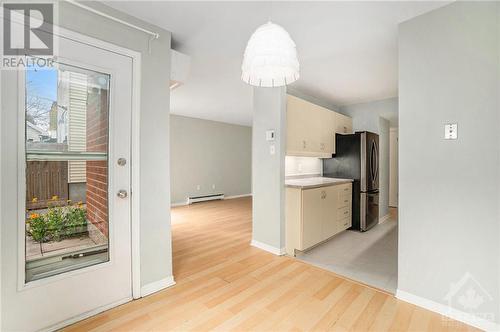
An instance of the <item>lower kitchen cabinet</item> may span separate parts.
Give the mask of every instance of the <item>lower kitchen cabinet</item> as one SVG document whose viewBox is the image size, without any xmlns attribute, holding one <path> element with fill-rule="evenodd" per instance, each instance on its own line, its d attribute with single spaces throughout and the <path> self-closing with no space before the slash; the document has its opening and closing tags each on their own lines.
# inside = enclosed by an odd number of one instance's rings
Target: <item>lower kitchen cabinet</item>
<svg viewBox="0 0 500 332">
<path fill-rule="evenodd" d="M 352 213 L 352 183 L 344 183 L 309 189 L 295 188 L 288 187 L 286 190 L 286 250 L 289 255 L 295 255 L 295 250 L 304 251 L 314 246 L 351 227 L 352 223 L 351 213 Z"/>
</svg>

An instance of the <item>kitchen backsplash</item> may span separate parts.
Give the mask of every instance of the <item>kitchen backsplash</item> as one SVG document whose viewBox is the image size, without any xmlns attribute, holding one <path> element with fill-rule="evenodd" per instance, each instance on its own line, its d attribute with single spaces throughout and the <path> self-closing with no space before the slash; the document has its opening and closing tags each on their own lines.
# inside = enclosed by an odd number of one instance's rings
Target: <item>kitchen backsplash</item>
<svg viewBox="0 0 500 332">
<path fill-rule="evenodd" d="M 320 158 L 308 157 L 301 157 L 285 156 L 285 176 L 290 176 L 313 175 L 322 175 L 322 161 Z"/>
</svg>

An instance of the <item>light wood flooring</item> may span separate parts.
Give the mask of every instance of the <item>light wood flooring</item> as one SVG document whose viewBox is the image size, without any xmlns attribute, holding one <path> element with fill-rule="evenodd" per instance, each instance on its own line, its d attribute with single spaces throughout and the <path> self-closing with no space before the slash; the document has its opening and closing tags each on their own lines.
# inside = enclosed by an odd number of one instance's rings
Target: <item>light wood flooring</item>
<svg viewBox="0 0 500 332">
<path fill-rule="evenodd" d="M 474 329 L 431 312 L 398 300 L 391 295 L 354 282 L 289 257 L 279 257 L 250 246 L 251 232 L 251 198 L 238 199 L 198 204 L 172 209 L 172 224 L 175 286 L 142 299 L 131 302 L 68 327 L 66 331 L 205 331 L 209 330 L 228 331 L 408 331 L 470 331 Z"/>
</svg>

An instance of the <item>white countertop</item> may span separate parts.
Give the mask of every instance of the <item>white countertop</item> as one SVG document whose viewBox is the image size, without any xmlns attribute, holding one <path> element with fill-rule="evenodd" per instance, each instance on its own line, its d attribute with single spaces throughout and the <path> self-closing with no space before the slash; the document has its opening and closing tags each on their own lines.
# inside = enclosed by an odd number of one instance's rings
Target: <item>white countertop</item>
<svg viewBox="0 0 500 332">
<path fill-rule="evenodd" d="M 284 184 L 288 187 L 303 189 L 307 189 L 328 186 L 341 184 L 350 183 L 354 181 L 351 179 L 331 178 L 323 177 L 308 177 L 304 178 L 286 179 Z"/>
</svg>

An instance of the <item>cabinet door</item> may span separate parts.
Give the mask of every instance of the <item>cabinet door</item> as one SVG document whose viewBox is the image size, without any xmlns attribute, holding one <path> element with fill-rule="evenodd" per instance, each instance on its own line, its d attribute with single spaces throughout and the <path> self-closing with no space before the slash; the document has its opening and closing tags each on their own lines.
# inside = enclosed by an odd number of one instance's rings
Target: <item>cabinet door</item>
<svg viewBox="0 0 500 332">
<path fill-rule="evenodd" d="M 336 186 L 323 187 L 325 194 L 325 198 L 323 201 L 323 222 L 322 220 L 323 228 L 323 240 L 324 240 L 336 234 L 339 230 L 337 219 L 338 202 L 338 198 L 339 194 Z"/>
<path fill-rule="evenodd" d="M 349 117 L 339 113 L 336 113 L 336 133 L 343 134 L 348 134 L 352 133 L 353 128 L 352 125 L 352 118 Z"/>
<path fill-rule="evenodd" d="M 318 136 L 319 136 L 317 127 L 319 123 L 315 117 L 315 113 L 311 104 L 301 99 L 288 95 L 287 98 L 287 146 L 286 150 L 288 155 L 306 155 L 311 152 L 317 152 L 319 144 Z"/>
<path fill-rule="evenodd" d="M 322 109 L 320 113 L 321 128 L 320 151 L 321 153 L 332 154 L 334 153 L 335 129 L 334 125 L 334 121 L 335 113 L 326 109 Z"/>
<path fill-rule="evenodd" d="M 301 250 L 306 249 L 322 241 L 322 224 L 324 192 L 323 188 L 316 188 L 314 189 L 307 189 L 302 191 L 302 242 L 302 246 Z"/>
<path fill-rule="evenodd" d="M 286 149 L 288 154 L 292 154 L 303 150 L 302 143 L 304 133 L 303 122 L 306 117 L 306 113 L 297 99 L 291 96 L 287 96 L 287 145 Z"/>
</svg>

